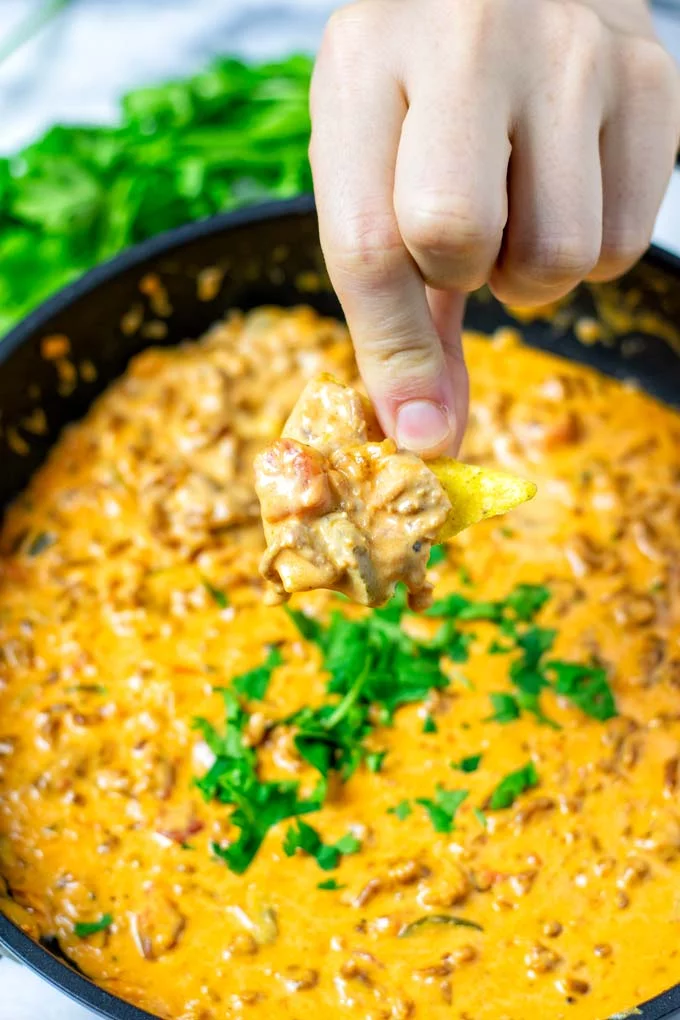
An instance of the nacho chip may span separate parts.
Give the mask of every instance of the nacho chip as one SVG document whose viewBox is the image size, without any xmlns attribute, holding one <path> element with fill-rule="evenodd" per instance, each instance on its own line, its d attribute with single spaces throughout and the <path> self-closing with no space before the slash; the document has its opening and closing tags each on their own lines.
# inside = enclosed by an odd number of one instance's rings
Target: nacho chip
<svg viewBox="0 0 680 1020">
<path fill-rule="evenodd" d="M 503 514 L 530 500 L 535 496 L 537 488 L 534 483 L 503 472 L 488 469 L 462 463 L 450 458 L 439 458 L 427 463 L 451 500 L 452 508 L 447 520 L 438 537 L 440 541 L 449 539 L 468 527 L 482 520 Z"/>
</svg>

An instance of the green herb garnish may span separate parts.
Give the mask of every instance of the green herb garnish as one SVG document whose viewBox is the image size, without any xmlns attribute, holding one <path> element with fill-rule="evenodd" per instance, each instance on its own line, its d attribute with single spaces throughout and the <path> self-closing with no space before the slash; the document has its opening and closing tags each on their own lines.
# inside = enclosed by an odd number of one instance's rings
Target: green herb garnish
<svg viewBox="0 0 680 1020">
<path fill-rule="evenodd" d="M 438 732 L 438 727 L 436 722 L 434 718 L 428 713 L 425 718 L 422 730 L 423 734 L 433 734 Z"/>
<path fill-rule="evenodd" d="M 339 884 L 336 880 L 332 878 L 318 883 L 317 888 L 321 890 L 336 891 L 346 888 L 346 884 Z"/>
<path fill-rule="evenodd" d="M 270 828 L 284 820 L 318 810 L 323 799 L 321 790 L 311 798 L 303 799 L 299 797 L 299 783 L 290 781 L 263 782 L 258 778 L 256 751 L 243 743 L 243 731 L 248 719 L 235 691 L 228 688 L 221 691 L 224 700 L 227 719 L 225 733 L 221 734 L 205 719 L 199 718 L 194 721 L 194 728 L 200 731 L 215 756 L 215 761 L 209 771 L 195 783 L 207 802 L 214 799 L 233 808 L 229 821 L 240 830 L 239 838 L 225 847 L 213 842 L 213 852 L 227 863 L 228 867 L 237 874 L 243 873 L 253 860 Z"/>
<path fill-rule="evenodd" d="M 506 724 L 517 720 L 521 715 L 521 709 L 515 696 L 511 694 L 503 692 L 491 692 L 490 697 L 493 710 L 493 714 L 489 717 L 489 721 L 494 721 L 502 724 Z"/>
<path fill-rule="evenodd" d="M 546 671 L 555 676 L 555 692 L 569 700 L 588 716 L 603 722 L 617 716 L 616 703 L 607 679 L 606 671 L 600 667 L 557 661 L 552 661 L 546 664 Z"/>
<path fill-rule="evenodd" d="M 262 700 L 266 695 L 273 672 L 276 667 L 282 664 L 283 660 L 279 647 L 275 646 L 270 650 L 266 660 L 262 665 L 235 678 L 232 683 L 234 688 L 238 693 L 251 700 Z"/>
<path fill-rule="evenodd" d="M 458 762 L 451 762 L 451 768 L 464 773 L 473 773 L 477 771 L 482 761 L 482 754 L 477 754 L 460 759 Z"/>
<path fill-rule="evenodd" d="M 447 549 L 445 545 L 440 544 L 432 546 L 427 566 L 431 568 L 440 564 L 447 559 Z"/>
<path fill-rule="evenodd" d="M 477 807 L 473 807 L 473 814 L 476 819 L 482 827 L 486 829 L 488 826 L 488 821 L 487 817 L 483 811 Z"/>
<path fill-rule="evenodd" d="M 381 751 L 379 752 L 367 752 L 365 755 L 365 760 L 366 766 L 371 773 L 381 773 L 384 761 L 387 755 L 387 751 Z"/>
<path fill-rule="evenodd" d="M 322 870 L 332 870 L 338 866 L 342 857 L 357 853 L 361 848 L 361 842 L 350 833 L 343 837 L 334 844 L 324 844 L 321 836 L 313 827 L 298 819 L 295 827 L 290 827 L 287 831 L 283 847 L 285 854 L 290 857 L 299 851 L 314 858 Z"/>
<path fill-rule="evenodd" d="M 474 582 L 469 572 L 465 566 L 460 566 L 458 573 L 460 581 L 464 586 L 469 587 L 473 586 Z"/>
<path fill-rule="evenodd" d="M 490 796 L 488 805 L 491 810 L 503 810 L 511 807 L 522 793 L 536 787 L 539 782 L 539 777 L 534 764 L 530 762 L 525 766 L 507 775 L 494 790 Z"/>
<path fill-rule="evenodd" d="M 397 805 L 388 809 L 388 814 L 391 814 L 395 816 L 402 822 L 412 814 L 412 809 L 410 803 L 406 800 L 404 800 Z"/>
<path fill-rule="evenodd" d="M 77 937 L 82 939 L 107 930 L 113 924 L 113 916 L 106 912 L 98 921 L 92 922 L 75 922 L 73 929 L 74 933 Z"/>
<path fill-rule="evenodd" d="M 228 598 L 225 592 L 215 586 L 205 578 L 203 578 L 203 585 L 219 609 L 222 610 L 228 608 L 229 604 Z"/>
<path fill-rule="evenodd" d="M 417 798 L 416 802 L 425 808 L 436 832 L 441 833 L 449 833 L 454 830 L 456 815 L 460 807 L 469 795 L 469 791 L 463 790 L 448 790 L 437 784 L 434 800 L 427 798 Z"/>
</svg>

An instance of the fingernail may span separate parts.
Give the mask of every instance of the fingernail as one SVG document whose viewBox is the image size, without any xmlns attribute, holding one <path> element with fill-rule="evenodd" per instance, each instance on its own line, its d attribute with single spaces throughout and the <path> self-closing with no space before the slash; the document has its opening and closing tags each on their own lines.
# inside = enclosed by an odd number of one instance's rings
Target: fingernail
<svg viewBox="0 0 680 1020">
<path fill-rule="evenodd" d="M 436 453 L 447 447 L 452 441 L 454 429 L 449 413 L 443 406 L 428 400 L 411 400 L 401 405 L 397 413 L 395 433 L 397 442 L 400 447 L 418 453 Z"/>
</svg>

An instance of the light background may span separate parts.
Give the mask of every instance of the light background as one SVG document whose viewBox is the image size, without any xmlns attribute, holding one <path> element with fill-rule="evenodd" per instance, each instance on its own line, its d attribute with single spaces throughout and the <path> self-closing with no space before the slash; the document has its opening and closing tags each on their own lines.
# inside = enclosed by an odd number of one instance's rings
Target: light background
<svg viewBox="0 0 680 1020">
<path fill-rule="evenodd" d="M 340 3 L 330 0 L 78 0 L 0 68 L 0 154 L 10 153 L 35 138 L 54 122 L 105 122 L 115 120 L 119 95 L 133 87 L 193 73 L 203 68 L 212 56 L 231 52 L 255 59 L 275 57 L 296 50 L 314 53 L 329 13 Z M 91 1016 L 27 971 L 5 959 L 0 961 L 0 1020 L 90 1020 Z M 676 176 L 658 220 L 655 240 L 680 255 L 680 172 Z M 657 26 L 668 47 L 680 62 L 680 0 L 663 0 L 656 13 Z M 0 0 L 0 40 L 24 17 L 43 0 Z"/>
</svg>

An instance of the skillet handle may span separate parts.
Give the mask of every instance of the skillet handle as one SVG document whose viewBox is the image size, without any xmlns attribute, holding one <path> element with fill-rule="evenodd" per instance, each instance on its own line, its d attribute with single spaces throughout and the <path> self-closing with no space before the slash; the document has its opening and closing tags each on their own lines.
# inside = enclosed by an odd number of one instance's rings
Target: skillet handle
<svg viewBox="0 0 680 1020">
<path fill-rule="evenodd" d="M 674 255 L 680 257 L 680 163 L 675 168 L 668 190 L 657 219 L 652 240 L 654 245 L 669 252 Z"/>
</svg>

